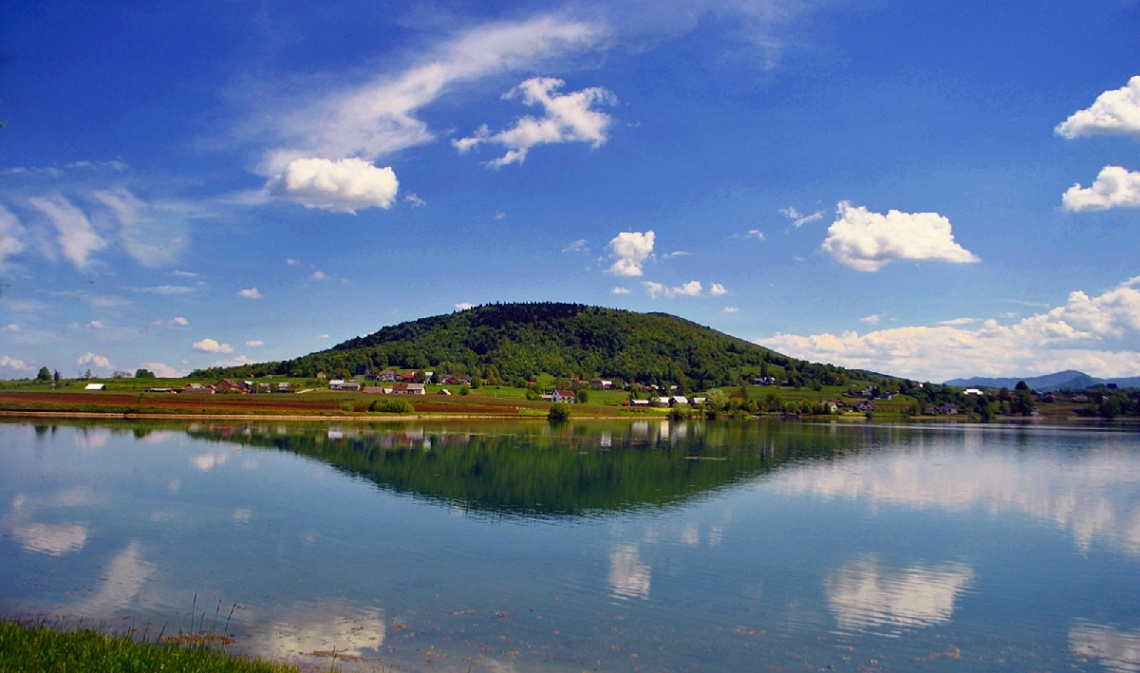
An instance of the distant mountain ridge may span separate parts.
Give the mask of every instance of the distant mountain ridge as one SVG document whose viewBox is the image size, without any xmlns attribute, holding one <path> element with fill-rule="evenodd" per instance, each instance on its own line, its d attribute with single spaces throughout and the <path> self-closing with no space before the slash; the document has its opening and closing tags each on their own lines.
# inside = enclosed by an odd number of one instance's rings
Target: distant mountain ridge
<svg viewBox="0 0 1140 673">
<path fill-rule="evenodd" d="M 1014 388 L 1018 382 L 1023 381 L 1034 391 L 1049 392 L 1066 389 L 1077 390 L 1099 385 L 1115 384 L 1121 388 L 1140 387 L 1140 377 L 1114 378 L 1100 379 L 1076 370 L 1065 370 L 1060 372 L 1034 377 L 1000 377 L 996 378 L 978 377 L 952 379 L 944 382 L 944 385 L 963 387 Z"/>
</svg>

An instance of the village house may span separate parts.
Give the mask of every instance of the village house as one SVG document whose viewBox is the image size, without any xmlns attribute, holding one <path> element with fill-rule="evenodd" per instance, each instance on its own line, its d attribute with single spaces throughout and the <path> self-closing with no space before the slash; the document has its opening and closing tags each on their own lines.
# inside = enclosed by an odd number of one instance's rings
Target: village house
<svg viewBox="0 0 1140 673">
<path fill-rule="evenodd" d="M 541 399 L 557 403 L 557 402 L 573 403 L 575 399 L 575 394 L 574 390 L 556 389 L 541 396 Z"/>
<path fill-rule="evenodd" d="M 246 394 L 252 391 L 252 383 L 247 381 L 238 382 L 228 379 L 223 379 L 212 386 L 216 392 L 227 393 L 235 393 Z"/>
<path fill-rule="evenodd" d="M 340 379 L 334 379 L 329 381 L 329 390 L 360 392 L 361 389 L 361 384 L 357 382 L 347 381 Z"/>
<path fill-rule="evenodd" d="M 426 386 L 422 383 L 395 383 L 391 390 L 391 394 L 418 395 L 426 395 Z"/>
</svg>

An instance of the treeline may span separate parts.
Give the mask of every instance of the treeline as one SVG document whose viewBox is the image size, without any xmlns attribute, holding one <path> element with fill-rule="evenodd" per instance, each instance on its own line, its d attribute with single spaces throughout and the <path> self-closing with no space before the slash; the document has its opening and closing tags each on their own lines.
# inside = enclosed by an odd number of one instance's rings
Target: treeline
<svg viewBox="0 0 1140 673">
<path fill-rule="evenodd" d="M 843 368 L 797 360 L 668 314 L 647 314 L 568 303 L 512 303 L 489 305 L 386 327 L 371 335 L 351 339 L 328 350 L 285 361 L 194 371 L 191 377 L 250 376 L 273 375 L 310 378 L 323 371 L 327 375 L 365 375 L 391 368 L 431 370 L 441 374 L 469 375 L 494 384 L 518 385 L 545 373 L 560 378 L 597 377 L 661 385 L 678 385 L 687 390 L 702 390 L 713 386 L 733 385 L 754 376 L 773 376 L 794 386 L 844 385 L 853 375 Z"/>
</svg>

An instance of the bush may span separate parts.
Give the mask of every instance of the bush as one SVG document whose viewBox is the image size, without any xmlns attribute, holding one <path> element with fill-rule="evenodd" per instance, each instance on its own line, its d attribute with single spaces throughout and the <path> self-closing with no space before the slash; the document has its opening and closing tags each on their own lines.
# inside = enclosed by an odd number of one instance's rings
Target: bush
<svg viewBox="0 0 1140 673">
<path fill-rule="evenodd" d="M 372 402 L 369 407 L 369 411 L 387 413 L 406 414 L 410 414 L 414 413 L 414 408 L 410 401 L 403 399 L 380 398 Z"/>
<path fill-rule="evenodd" d="M 552 403 L 548 413 L 548 419 L 552 421 L 561 421 L 568 420 L 571 415 L 571 406 L 567 403 L 561 402 Z"/>
</svg>

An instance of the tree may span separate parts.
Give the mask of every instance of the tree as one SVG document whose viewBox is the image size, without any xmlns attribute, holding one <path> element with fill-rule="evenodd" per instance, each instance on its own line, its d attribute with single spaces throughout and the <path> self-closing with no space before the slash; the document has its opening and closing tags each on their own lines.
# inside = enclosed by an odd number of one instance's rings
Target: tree
<svg viewBox="0 0 1140 673">
<path fill-rule="evenodd" d="M 580 404 L 587 404 L 589 397 L 588 390 L 584 388 L 581 388 L 576 391 L 575 396 L 575 401 Z"/>
<path fill-rule="evenodd" d="M 59 371 L 55 370 L 53 373 L 53 380 L 56 384 L 60 383 L 61 379 L 61 375 Z"/>
<path fill-rule="evenodd" d="M 35 380 L 40 381 L 52 381 L 52 373 L 46 366 L 42 366 L 38 372 Z"/>
<path fill-rule="evenodd" d="M 569 419 L 571 415 L 571 409 L 569 404 L 562 402 L 557 402 L 552 404 L 548 413 L 548 419 L 551 421 L 564 421 Z"/>
<path fill-rule="evenodd" d="M 138 379 L 152 379 L 157 378 L 154 373 L 144 368 L 140 368 L 135 371 L 134 377 Z"/>
</svg>

